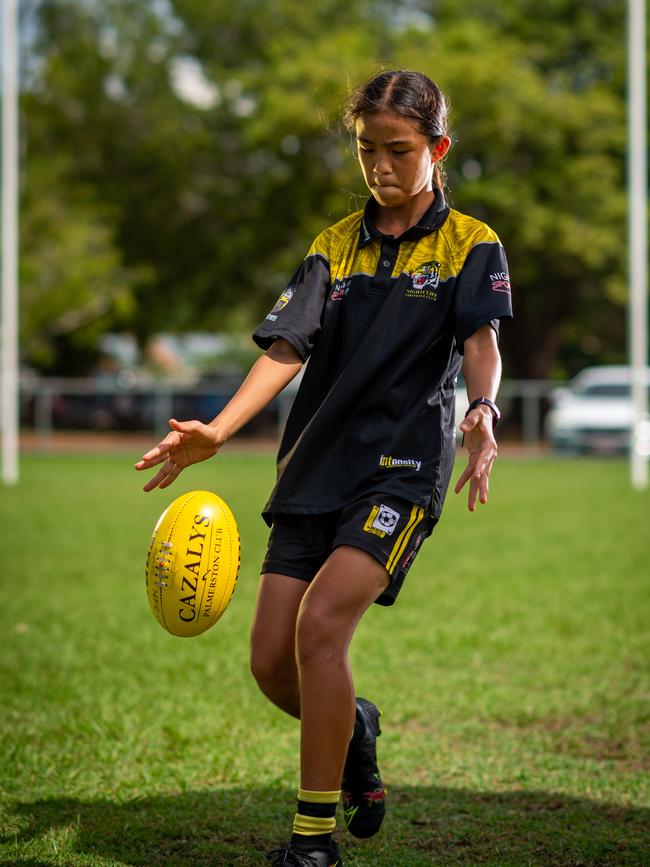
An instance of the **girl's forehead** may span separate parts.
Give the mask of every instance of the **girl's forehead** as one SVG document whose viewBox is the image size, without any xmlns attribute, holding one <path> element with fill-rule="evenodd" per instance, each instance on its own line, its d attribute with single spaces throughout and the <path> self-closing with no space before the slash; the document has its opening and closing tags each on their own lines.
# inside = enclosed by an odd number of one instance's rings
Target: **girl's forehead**
<svg viewBox="0 0 650 867">
<path fill-rule="evenodd" d="M 356 133 L 358 138 L 366 138 L 376 140 L 388 140 L 398 138 L 405 139 L 424 138 L 417 128 L 415 121 L 408 119 L 388 109 L 377 113 L 363 113 L 356 121 Z"/>
</svg>

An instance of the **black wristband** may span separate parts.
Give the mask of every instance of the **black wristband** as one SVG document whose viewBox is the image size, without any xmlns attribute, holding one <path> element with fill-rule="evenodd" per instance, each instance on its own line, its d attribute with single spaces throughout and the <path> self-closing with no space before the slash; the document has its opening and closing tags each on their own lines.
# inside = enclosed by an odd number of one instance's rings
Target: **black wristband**
<svg viewBox="0 0 650 867">
<path fill-rule="evenodd" d="M 489 398 L 482 396 L 477 398 L 470 403 L 465 415 L 465 417 L 474 409 L 481 405 L 487 405 L 492 412 L 493 416 L 493 429 L 497 427 L 501 414 L 496 404 Z"/>
</svg>

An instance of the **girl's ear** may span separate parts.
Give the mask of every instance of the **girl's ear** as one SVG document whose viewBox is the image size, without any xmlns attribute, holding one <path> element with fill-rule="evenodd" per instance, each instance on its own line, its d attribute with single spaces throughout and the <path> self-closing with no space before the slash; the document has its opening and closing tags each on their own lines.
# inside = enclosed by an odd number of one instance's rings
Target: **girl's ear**
<svg viewBox="0 0 650 867">
<path fill-rule="evenodd" d="M 431 152 L 433 161 L 435 162 L 444 158 L 450 149 L 451 143 L 450 137 L 446 136 L 442 136 L 435 145 L 432 145 Z"/>
</svg>

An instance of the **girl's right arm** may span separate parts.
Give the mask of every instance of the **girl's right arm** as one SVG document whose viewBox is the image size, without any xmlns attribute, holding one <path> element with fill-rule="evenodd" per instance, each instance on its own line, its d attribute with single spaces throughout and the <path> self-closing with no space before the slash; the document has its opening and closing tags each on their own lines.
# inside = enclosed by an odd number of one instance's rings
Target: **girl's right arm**
<svg viewBox="0 0 650 867">
<path fill-rule="evenodd" d="M 279 337 L 266 352 L 255 363 L 239 389 L 219 415 L 207 425 L 195 420 L 180 422 L 172 418 L 169 423 L 172 430 L 159 444 L 145 454 L 135 465 L 135 470 L 144 470 L 162 464 L 159 470 L 142 489 L 147 492 L 157 487 L 164 488 L 170 485 L 185 467 L 207 459 L 217 453 L 229 438 L 249 421 L 275 397 L 299 372 L 303 363 L 295 348 L 285 339 Z"/>
</svg>

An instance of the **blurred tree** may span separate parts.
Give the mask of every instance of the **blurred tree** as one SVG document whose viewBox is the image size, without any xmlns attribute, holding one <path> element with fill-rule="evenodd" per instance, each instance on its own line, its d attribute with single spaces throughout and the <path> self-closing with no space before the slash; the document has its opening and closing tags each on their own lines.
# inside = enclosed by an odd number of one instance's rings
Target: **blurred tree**
<svg viewBox="0 0 650 867">
<path fill-rule="evenodd" d="M 35 367 L 45 370 L 55 367 L 59 372 L 72 374 L 82 358 L 92 361 L 95 357 L 98 337 L 108 329 L 121 327 L 132 318 L 134 303 L 130 286 L 136 274 L 122 266 L 120 251 L 114 243 L 114 219 L 108 208 L 96 201 L 94 191 L 67 183 L 59 165 L 52 159 L 46 163 L 32 163 L 30 167 L 32 182 L 23 203 L 21 234 L 23 247 L 30 252 L 22 257 L 20 273 L 20 311 L 21 343 L 24 354 Z"/>
<path fill-rule="evenodd" d="M 569 366 L 597 358 L 613 358 L 624 350 L 623 37 L 622 3 L 600 0 L 585 7 L 558 0 L 540 7 L 527 0 L 493 5 L 480 0 L 400 0 L 323 0 L 315 5 L 287 0 L 212 0 L 108 0 L 98 5 L 75 0 L 45 0 L 38 6 L 38 25 L 26 102 L 27 157 L 25 218 L 28 226 L 42 180 L 35 168 L 57 153 L 66 161 L 59 189 L 93 191 L 84 206 L 93 212 L 88 226 L 102 226 L 136 303 L 122 312 L 142 337 L 161 329 L 249 327 L 276 296 L 319 229 L 360 206 L 366 196 L 349 139 L 338 122 L 349 85 L 361 82 L 381 65 L 416 67 L 432 75 L 451 96 L 456 145 L 448 161 L 452 204 L 490 222 L 503 238 L 512 265 L 517 324 L 504 332 L 503 346 L 510 375 L 543 376 L 557 370 L 558 356 Z M 24 232 L 23 257 L 27 270 L 41 268 L 35 249 Z"/>
<path fill-rule="evenodd" d="M 580 91 L 595 83 L 610 84 L 622 94 L 625 84 L 624 47 L 627 6 L 625 0 L 591 0 L 588 4 L 576 3 L 572 0 L 548 0 L 543 4 L 530 0 L 502 0 L 498 4 L 485 0 L 407 0 L 407 5 L 426 10 L 427 15 L 440 26 L 454 25 L 463 20 L 478 22 L 526 46 L 526 58 L 548 78 L 562 81 L 562 86 Z"/>
</svg>

